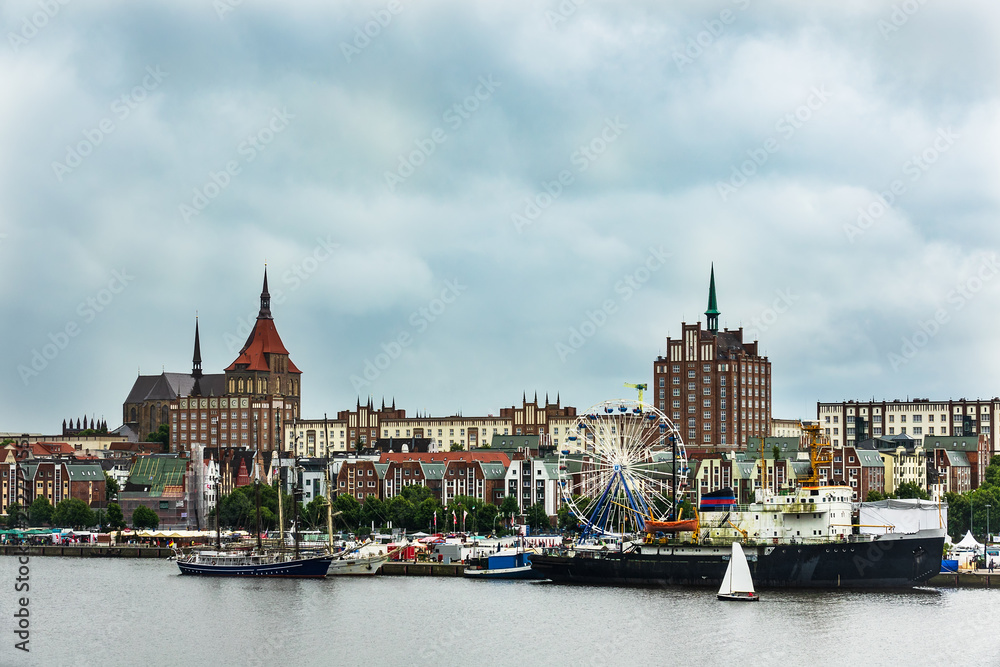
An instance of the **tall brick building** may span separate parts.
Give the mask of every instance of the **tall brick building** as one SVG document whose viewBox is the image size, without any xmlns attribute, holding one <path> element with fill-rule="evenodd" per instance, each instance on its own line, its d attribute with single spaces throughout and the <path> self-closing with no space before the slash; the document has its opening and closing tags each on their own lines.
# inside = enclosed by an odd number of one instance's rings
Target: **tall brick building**
<svg viewBox="0 0 1000 667">
<path fill-rule="evenodd" d="M 771 365 L 767 357 L 759 355 L 757 342 L 744 342 L 742 328 L 719 331 L 717 301 L 713 266 L 711 274 L 706 325 L 682 323 L 682 336 L 677 339 L 666 338 L 666 356 L 658 356 L 654 362 L 653 403 L 671 418 L 690 445 L 712 444 L 746 446 L 748 436 L 768 436 L 771 417 Z"/>
</svg>

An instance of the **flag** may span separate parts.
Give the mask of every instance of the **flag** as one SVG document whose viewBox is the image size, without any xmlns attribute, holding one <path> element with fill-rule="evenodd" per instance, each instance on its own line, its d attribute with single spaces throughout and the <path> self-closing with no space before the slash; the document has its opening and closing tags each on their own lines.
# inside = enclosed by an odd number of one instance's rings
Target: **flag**
<svg viewBox="0 0 1000 667">
<path fill-rule="evenodd" d="M 437 518 L 436 509 L 434 512 L 434 525 L 436 531 L 437 525 Z"/>
<path fill-rule="evenodd" d="M 172 539 L 168 544 L 169 549 L 170 548 L 174 548 L 175 547 L 175 543 Z"/>
</svg>

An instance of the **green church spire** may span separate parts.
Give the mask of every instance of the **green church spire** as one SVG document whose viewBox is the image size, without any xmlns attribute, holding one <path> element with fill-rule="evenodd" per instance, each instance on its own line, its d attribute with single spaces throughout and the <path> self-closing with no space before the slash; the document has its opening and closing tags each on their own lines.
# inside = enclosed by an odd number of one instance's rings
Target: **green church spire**
<svg viewBox="0 0 1000 667">
<path fill-rule="evenodd" d="M 718 319 L 719 311 L 717 307 L 717 302 L 714 272 L 714 261 L 711 270 L 710 286 L 708 302 L 708 308 L 705 314 L 707 317 L 707 329 L 713 333 L 718 333 Z"/>
</svg>

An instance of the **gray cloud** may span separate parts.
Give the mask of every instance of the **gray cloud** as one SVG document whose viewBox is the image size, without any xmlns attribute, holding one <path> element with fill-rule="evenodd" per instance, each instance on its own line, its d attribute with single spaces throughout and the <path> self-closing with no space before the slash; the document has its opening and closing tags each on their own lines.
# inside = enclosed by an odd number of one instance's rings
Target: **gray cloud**
<svg viewBox="0 0 1000 667">
<path fill-rule="evenodd" d="M 0 382 L 2 429 L 51 431 L 65 414 L 98 413 L 114 423 L 135 373 L 189 368 L 194 312 L 200 312 L 204 366 L 217 371 L 232 362 L 232 339 L 255 310 L 263 262 L 283 297 L 274 307 L 280 333 L 305 376 L 304 413 L 335 412 L 356 399 L 350 376 L 402 332 L 414 330 L 411 317 L 456 279 L 468 287 L 364 392 L 437 413 L 491 413 L 537 389 L 582 407 L 626 392 L 621 383 L 646 380 L 666 335 L 703 316 L 709 263 L 715 261 L 723 325 L 753 328 L 775 366 L 775 415 L 809 417 L 816 401 L 860 396 L 993 396 L 991 334 L 1000 281 L 987 281 L 958 308 L 948 296 L 997 250 L 997 13 L 995 4 L 966 0 L 894 17 L 892 2 L 778 2 L 585 3 L 564 17 L 557 3 L 401 2 L 401 9 L 385 22 L 386 3 L 242 3 L 220 19 L 211 2 L 69 3 L 26 40 L 21 33 L 39 10 L 35 1 L 8 2 L 0 11 L 0 255 L 5 379 Z M 617 309 L 581 349 L 561 360 L 556 345 L 609 298 Z M 651 246 L 668 249 L 672 258 L 626 300 L 615 284 L 640 267 Z M 17 369 L 73 323 L 80 329 L 27 385 Z M 893 368 L 890 358 L 942 307 L 950 319 L 905 363 Z M 573 177 L 528 226 L 519 230 L 513 222 L 562 172 Z M 859 236 L 845 231 L 898 179 L 906 188 Z M 68 174 L 55 169 L 106 120 L 114 124 Z M 88 305 L 123 268 L 135 279 L 91 317 Z M 787 288 L 799 299 L 764 329 L 751 323 Z M 943 129 L 959 136 L 925 168 L 912 166 Z M 400 158 L 421 163 L 391 192 L 385 174 L 399 171 Z M 749 159 L 751 175 L 723 199 L 719 191 Z M 367 25 L 374 37 L 347 60 L 344 50 Z M 167 75 L 136 99 L 134 89 L 158 66 Z M 304 274 L 321 239 L 337 248 Z M 613 141 L 597 141 L 610 118 L 626 126 Z M 186 221 L 180 206 L 194 204 L 199 190 L 206 204 Z M 288 114 L 285 128 L 268 131 L 275 113 Z M 475 99 L 482 77 L 500 83 Z"/>
</svg>

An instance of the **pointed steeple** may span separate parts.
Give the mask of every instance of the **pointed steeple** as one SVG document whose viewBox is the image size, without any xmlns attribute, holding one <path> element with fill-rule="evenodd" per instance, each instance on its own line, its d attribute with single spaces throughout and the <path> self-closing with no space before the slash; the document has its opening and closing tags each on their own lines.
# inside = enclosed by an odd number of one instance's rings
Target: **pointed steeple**
<svg viewBox="0 0 1000 667">
<path fill-rule="evenodd" d="M 196 314 L 196 326 L 194 342 L 192 377 L 197 378 L 202 377 L 202 362 L 200 350 L 200 339 L 198 318 Z"/>
<path fill-rule="evenodd" d="M 707 329 L 713 333 L 718 333 L 718 319 L 719 311 L 717 307 L 717 302 L 714 272 L 714 261 L 711 270 L 710 286 L 708 302 L 708 307 L 705 313 L 707 320 Z"/>
<path fill-rule="evenodd" d="M 262 292 L 260 297 L 261 301 L 260 311 L 257 319 L 273 319 L 270 310 L 270 295 L 268 290 L 266 264 L 265 266 Z"/>
</svg>

